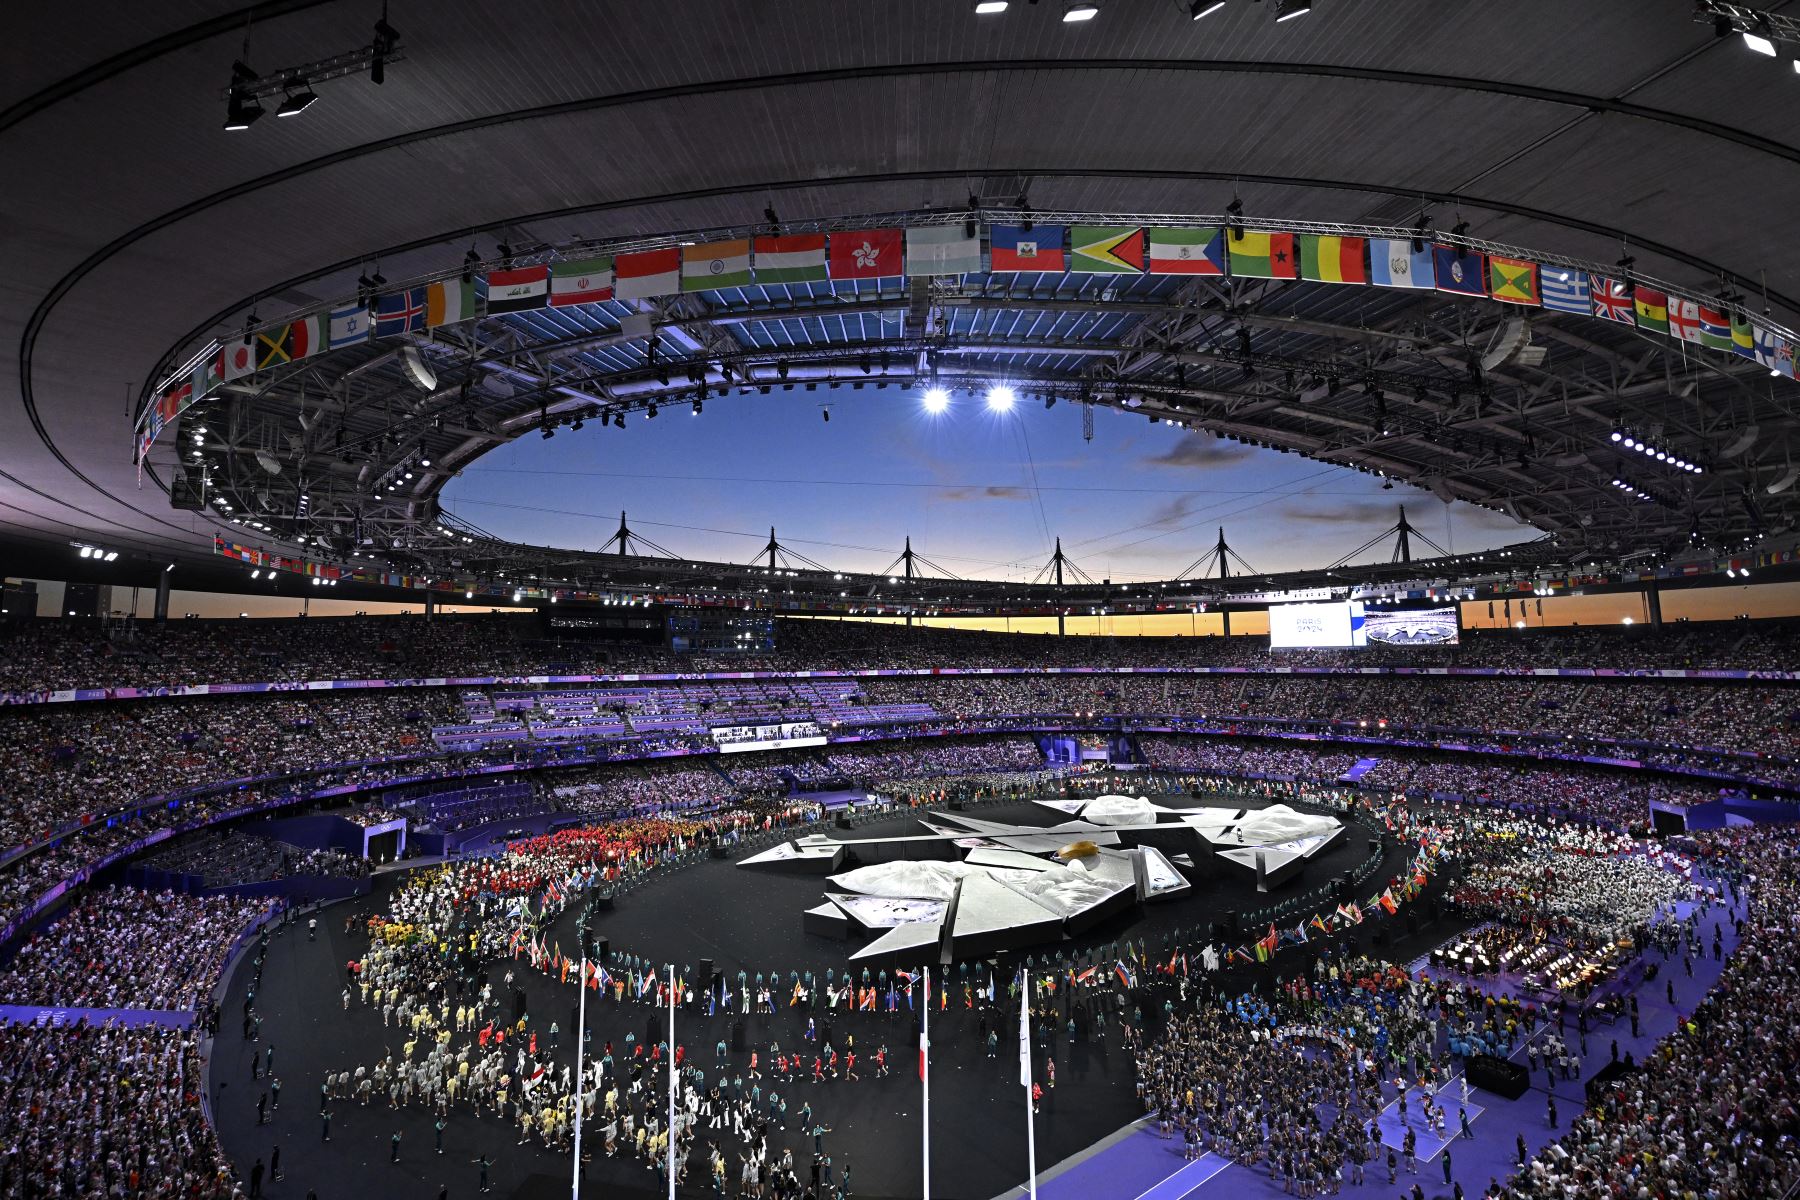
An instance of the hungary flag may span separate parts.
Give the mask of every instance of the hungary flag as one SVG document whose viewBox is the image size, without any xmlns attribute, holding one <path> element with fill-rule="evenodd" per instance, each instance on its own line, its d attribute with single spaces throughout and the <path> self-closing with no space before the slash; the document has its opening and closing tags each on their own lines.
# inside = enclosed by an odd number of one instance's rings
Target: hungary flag
<svg viewBox="0 0 1800 1200">
<path fill-rule="evenodd" d="M 825 281 L 828 277 L 825 233 L 784 236 L 759 236 L 754 239 L 755 281 L 760 284 L 788 284 Z"/>
<path fill-rule="evenodd" d="M 549 303 L 553 307 L 599 302 L 611 299 L 613 294 L 613 261 L 609 255 L 595 258 L 560 262 L 553 265 Z"/>
<path fill-rule="evenodd" d="M 1167 227 L 1147 230 L 1150 273 L 1221 276 L 1225 273 L 1222 232 L 1218 227 Z"/>
<path fill-rule="evenodd" d="M 1300 277 L 1309 280 L 1340 284 L 1367 284 L 1368 280 L 1365 264 L 1366 241 L 1362 238 L 1319 235 L 1301 235 L 1300 240 Z"/>
<path fill-rule="evenodd" d="M 1295 236 L 1291 233 L 1243 230 L 1234 232 L 1229 240 L 1230 272 L 1234 277 L 1293 279 L 1299 278 L 1295 249 Z"/>
<path fill-rule="evenodd" d="M 681 269 L 681 291 L 688 292 L 747 286 L 751 281 L 749 239 L 738 239 L 684 247 Z"/>
</svg>

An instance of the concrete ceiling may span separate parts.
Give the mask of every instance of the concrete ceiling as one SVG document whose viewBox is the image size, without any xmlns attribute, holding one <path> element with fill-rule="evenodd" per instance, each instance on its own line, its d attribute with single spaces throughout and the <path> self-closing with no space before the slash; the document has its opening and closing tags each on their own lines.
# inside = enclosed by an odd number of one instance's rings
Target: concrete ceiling
<svg viewBox="0 0 1800 1200">
<path fill-rule="evenodd" d="M 369 262 L 393 279 L 428 272 L 501 240 L 530 245 L 754 222 L 772 204 L 787 219 L 958 206 L 970 192 L 998 202 L 1026 187 L 1037 209 L 1219 213 L 1235 194 L 1251 217 L 1408 224 L 1426 207 L 1441 228 L 1465 219 L 1476 236 L 1609 263 L 1629 251 L 1642 271 L 1707 293 L 1734 287 L 1790 328 L 1800 323 L 1800 239 L 1791 236 L 1800 152 L 1792 126 L 1800 76 L 1695 22 L 1689 0 L 1596 5 L 1547 0 L 1444 4 L 1436 0 L 1320 0 L 1311 16 L 1276 25 L 1272 5 L 1240 1 L 1196 24 L 1177 0 L 1108 0 L 1096 21 L 1065 26 L 1056 0 L 978 18 L 963 0 L 678 0 L 606 4 L 397 0 L 388 13 L 405 53 L 379 88 L 360 75 L 317 85 L 321 100 L 302 116 L 224 133 L 222 92 L 250 25 L 247 60 L 262 73 L 366 45 L 378 4 L 297 0 L 248 6 L 169 0 L 153 5 L 28 6 L 10 15 L 0 80 L 0 217 L 9 257 L 0 286 L 0 547 L 101 540 L 153 561 L 209 559 L 214 518 L 174 509 L 156 474 L 139 481 L 131 456 L 132 417 L 158 362 L 193 340 L 347 293 Z M 1762 406 L 1758 469 L 1783 463 L 1792 397 L 1770 396 L 1749 371 L 1691 422 L 1696 436 L 1721 440 L 1741 424 L 1730 405 Z M 1619 389 L 1642 385 L 1646 345 L 1600 342 Z M 1279 441 L 1279 422 L 1253 432 Z"/>
</svg>

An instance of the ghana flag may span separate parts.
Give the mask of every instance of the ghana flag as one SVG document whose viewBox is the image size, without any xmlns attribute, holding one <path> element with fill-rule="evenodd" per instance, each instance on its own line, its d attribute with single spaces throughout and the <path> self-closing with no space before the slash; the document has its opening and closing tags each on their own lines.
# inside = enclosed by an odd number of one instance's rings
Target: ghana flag
<svg viewBox="0 0 1800 1200">
<path fill-rule="evenodd" d="M 1069 271 L 1075 273 L 1143 273 L 1146 262 L 1146 242 L 1144 230 L 1134 227 L 1094 226 L 1075 225 L 1070 230 Z"/>
<path fill-rule="evenodd" d="M 1298 279 L 1298 264 L 1296 260 L 1295 235 L 1291 233 L 1248 230 L 1233 230 L 1228 240 L 1231 274 L 1238 277 L 1284 279 Z"/>
<path fill-rule="evenodd" d="M 1494 300 L 1505 303 L 1529 305 L 1538 305 L 1541 300 L 1538 263 L 1490 255 L 1488 259 L 1488 294 Z"/>
<path fill-rule="evenodd" d="M 1321 235 L 1300 235 L 1300 275 L 1302 279 L 1339 284 L 1367 284 L 1368 276 L 1365 261 L 1366 242 L 1364 238 Z"/>
</svg>

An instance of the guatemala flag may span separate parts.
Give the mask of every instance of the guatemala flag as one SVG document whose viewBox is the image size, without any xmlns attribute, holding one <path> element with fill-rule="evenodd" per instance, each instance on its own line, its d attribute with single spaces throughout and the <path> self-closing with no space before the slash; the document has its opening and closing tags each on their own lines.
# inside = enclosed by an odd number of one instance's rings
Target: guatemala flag
<svg viewBox="0 0 1800 1200">
<path fill-rule="evenodd" d="M 1376 286 L 1407 289 L 1433 289 L 1436 280 L 1432 249 L 1428 244 L 1416 250 L 1411 239 L 1370 239 L 1369 244 L 1370 268 L 1370 282 Z"/>
</svg>

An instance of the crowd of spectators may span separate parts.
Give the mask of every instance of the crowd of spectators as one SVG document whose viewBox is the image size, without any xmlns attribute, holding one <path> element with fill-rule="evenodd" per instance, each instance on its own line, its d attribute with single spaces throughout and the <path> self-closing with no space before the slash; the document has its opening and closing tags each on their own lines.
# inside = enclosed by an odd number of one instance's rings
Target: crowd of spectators
<svg viewBox="0 0 1800 1200">
<path fill-rule="evenodd" d="M 55 921 L 32 935 L 0 972 L 0 1004 L 169 1010 L 195 1010 L 209 997 L 230 950 L 248 926 L 271 908 L 270 900 L 222 896 L 203 897 L 171 892 L 153 893 L 133 888 L 117 887 L 82 891 Z"/>
<path fill-rule="evenodd" d="M 593 817 L 639 815 L 665 811 L 684 811 L 716 807 L 738 791 L 723 775 L 706 765 L 677 760 L 619 765 L 602 769 L 576 769 L 556 774 L 546 785 L 557 808 Z"/>
<path fill-rule="evenodd" d="M 325 679 L 479 677 L 693 671 L 695 659 L 660 647 L 546 639 L 535 623 L 508 616 L 447 616 L 428 622 L 416 617 L 306 618 L 287 620 L 173 622 L 160 626 L 128 619 L 99 628 L 61 622 L 32 623 L 13 631 L 0 654 L 0 693 L 112 687 L 159 688 L 214 682 L 296 682 Z M 1557 665 L 1613 669 L 1785 669 L 1794 636 L 1789 622 L 1674 624 L 1657 631 L 1643 626 L 1465 630 L 1460 646 L 1375 646 L 1354 650 L 1270 650 L 1262 637 L 1082 637 L 961 631 L 877 622 L 784 619 L 777 622 L 777 651 L 718 660 L 726 670 L 980 668 L 1021 666 L 1475 666 L 1512 670 Z"/>
<path fill-rule="evenodd" d="M 1800 1145 L 1795 1134 L 1800 1105 L 1800 970 L 1800 874 L 1795 871 L 1797 844 L 1792 826 L 1755 826 L 1700 834 L 1697 841 L 1708 868 L 1738 879 L 1748 911 L 1739 927 L 1740 943 L 1710 993 L 1635 1070 L 1607 1086 L 1599 1099 L 1511 1180 L 1509 1195 L 1525 1200 L 1559 1200 L 1573 1196 L 1662 1197 L 1704 1196 L 1732 1200 L 1783 1196 L 1800 1176 Z"/>
<path fill-rule="evenodd" d="M 231 1170 L 198 1101 L 205 1087 L 197 1031 L 153 1028 L 130 1029 L 81 1023 L 71 1026 L 0 1025 L 0 1110 L 8 1114 L 6 1153 L 0 1157 L 0 1197 L 147 1197 L 162 1200 L 228 1200 L 244 1194 L 232 1183 Z"/>
</svg>

